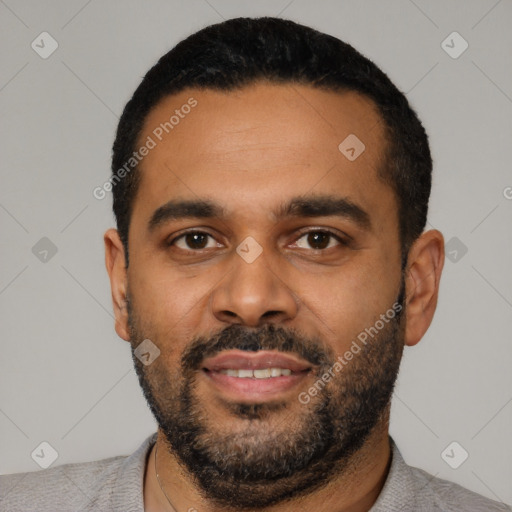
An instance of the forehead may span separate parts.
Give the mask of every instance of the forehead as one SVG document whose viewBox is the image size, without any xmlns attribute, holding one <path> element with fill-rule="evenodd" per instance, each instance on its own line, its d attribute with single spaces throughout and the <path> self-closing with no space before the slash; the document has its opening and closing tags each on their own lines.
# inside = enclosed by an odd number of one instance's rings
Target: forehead
<svg viewBox="0 0 512 512">
<path fill-rule="evenodd" d="M 312 193 L 324 194 L 335 192 L 363 205 L 388 209 L 394 201 L 393 192 L 376 175 L 384 163 L 386 140 L 384 125 L 372 101 L 354 92 L 333 92 L 296 84 L 277 84 L 258 83 L 238 90 L 226 92 L 211 90 L 189 89 L 163 99 L 147 116 L 138 144 L 152 146 L 140 163 L 141 180 L 134 206 L 132 221 L 138 216 L 147 218 L 156 208 L 176 197 L 188 199 L 214 199 L 230 211 L 253 218 L 255 213 L 265 213 L 284 198 Z"/>
</svg>

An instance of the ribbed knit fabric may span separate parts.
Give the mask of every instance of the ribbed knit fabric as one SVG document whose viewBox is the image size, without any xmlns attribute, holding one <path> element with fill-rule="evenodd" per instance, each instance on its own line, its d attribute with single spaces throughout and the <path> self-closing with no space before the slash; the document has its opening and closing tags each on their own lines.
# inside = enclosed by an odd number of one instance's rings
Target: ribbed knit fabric
<svg viewBox="0 0 512 512">
<path fill-rule="evenodd" d="M 120 456 L 87 463 L 68 464 L 34 472 L 0 476 L 0 511 L 5 512 L 144 512 L 143 497 L 143 484 L 146 462 L 150 449 L 157 439 L 154 432 L 131 456 Z M 511 507 L 485 498 L 458 485 L 432 476 L 422 470 L 408 466 L 403 459 L 395 443 L 390 437 L 392 452 L 392 462 L 386 482 L 378 499 L 369 512 L 512 512 Z"/>
</svg>

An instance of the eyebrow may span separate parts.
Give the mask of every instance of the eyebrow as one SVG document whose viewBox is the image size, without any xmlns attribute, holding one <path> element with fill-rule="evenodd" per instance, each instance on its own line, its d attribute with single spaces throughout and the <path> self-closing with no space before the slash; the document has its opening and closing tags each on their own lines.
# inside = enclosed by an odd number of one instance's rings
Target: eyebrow
<svg viewBox="0 0 512 512">
<path fill-rule="evenodd" d="M 279 206 L 276 211 L 272 211 L 272 216 L 276 221 L 287 218 L 334 216 L 346 219 L 353 222 L 366 231 L 370 231 L 372 227 L 369 214 L 363 208 L 347 198 L 329 195 L 298 196 Z M 174 220 L 180 220 L 189 218 L 200 219 L 208 219 L 215 218 L 225 220 L 227 216 L 226 211 L 222 206 L 208 199 L 201 199 L 197 200 L 171 200 L 155 210 L 148 223 L 148 230 L 151 232 L 167 222 Z"/>
</svg>

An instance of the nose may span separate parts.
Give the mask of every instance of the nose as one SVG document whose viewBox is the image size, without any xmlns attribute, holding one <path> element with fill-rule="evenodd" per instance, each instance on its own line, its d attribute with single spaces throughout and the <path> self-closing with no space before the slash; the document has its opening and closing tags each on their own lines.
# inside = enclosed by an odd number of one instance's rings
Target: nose
<svg viewBox="0 0 512 512">
<path fill-rule="evenodd" d="M 277 323 L 292 319 L 296 316 L 298 309 L 298 303 L 292 291 L 278 272 L 276 264 L 272 270 L 267 259 L 264 255 L 265 250 L 257 259 L 249 263 L 237 254 L 233 254 L 233 262 L 230 273 L 213 289 L 210 300 L 214 316 L 221 322 L 232 324 L 241 324 L 252 327 L 257 327 L 265 323 Z"/>
</svg>

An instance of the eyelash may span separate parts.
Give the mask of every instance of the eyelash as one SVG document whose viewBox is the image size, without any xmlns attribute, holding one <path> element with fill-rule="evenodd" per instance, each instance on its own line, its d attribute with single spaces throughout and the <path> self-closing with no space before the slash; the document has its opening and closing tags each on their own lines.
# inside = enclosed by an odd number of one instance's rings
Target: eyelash
<svg viewBox="0 0 512 512">
<path fill-rule="evenodd" d="M 325 229 L 315 228 L 317 229 L 308 229 L 304 231 L 301 231 L 295 241 L 299 240 L 306 235 L 313 233 L 320 233 L 325 234 L 335 239 L 342 246 L 348 246 L 349 242 L 339 235 L 332 231 Z M 181 239 L 188 235 L 199 234 L 206 235 L 214 239 L 216 238 L 211 234 L 205 231 L 198 230 L 194 229 L 182 233 L 168 242 L 166 243 L 169 247 L 174 245 L 176 241 Z M 198 253 L 209 249 L 181 249 L 182 251 L 186 251 L 190 253 Z M 309 249 L 315 251 L 325 251 L 333 247 L 328 247 L 323 249 Z M 303 250 L 308 250 L 304 249 L 300 248 Z"/>
</svg>

